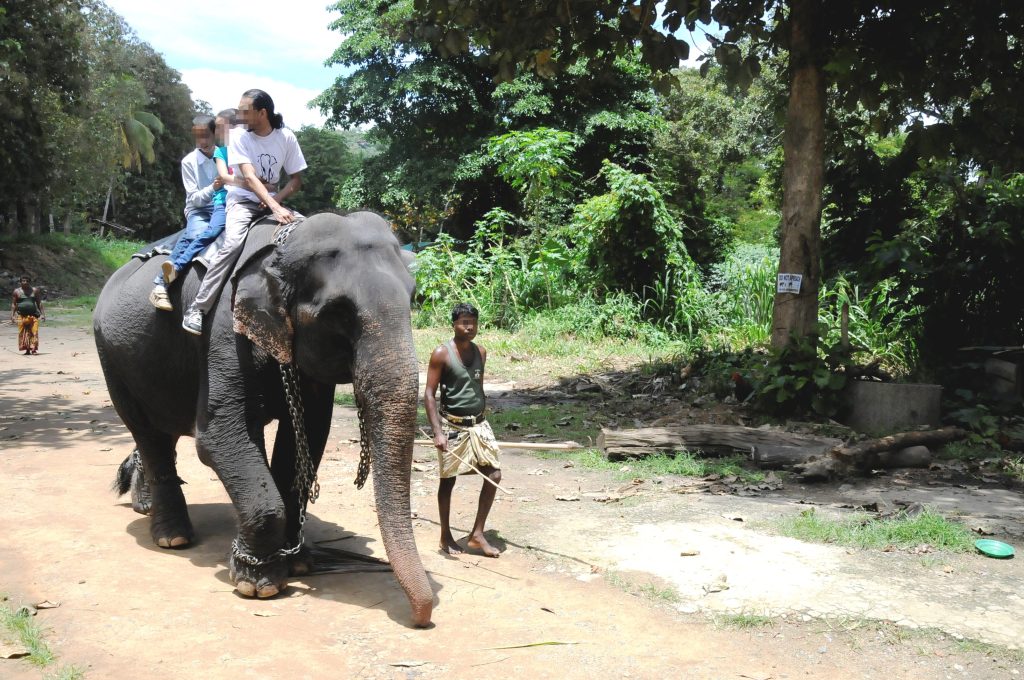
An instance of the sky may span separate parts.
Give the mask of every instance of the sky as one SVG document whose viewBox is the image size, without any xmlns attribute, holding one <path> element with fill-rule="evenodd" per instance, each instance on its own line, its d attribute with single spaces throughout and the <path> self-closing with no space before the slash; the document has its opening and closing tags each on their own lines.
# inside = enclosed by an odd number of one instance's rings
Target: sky
<svg viewBox="0 0 1024 680">
<path fill-rule="evenodd" d="M 329 0 L 248 0 L 244 3 L 222 3 L 212 0 L 106 0 L 107 5 L 120 14 L 142 39 L 163 55 L 168 65 L 180 72 L 184 83 L 191 89 L 193 98 L 207 101 L 214 111 L 237 106 L 241 93 L 252 88 L 262 89 L 270 94 L 289 128 L 297 129 L 303 125 L 322 125 L 326 119 L 317 111 L 307 108 L 306 104 L 331 85 L 345 71 L 339 67 L 325 67 L 324 63 L 341 43 L 342 34 L 328 28 L 338 14 L 327 9 Z M 709 47 L 701 30 L 691 35 L 682 27 L 676 35 L 696 45 L 685 65 L 698 66 L 696 58 Z"/>
<path fill-rule="evenodd" d="M 305 124 L 321 125 L 325 119 L 318 112 L 307 108 L 306 104 L 334 82 L 343 71 L 340 67 L 325 68 L 324 62 L 341 43 L 341 34 L 328 28 L 337 14 L 327 9 L 328 0 L 249 0 L 244 3 L 223 3 L 207 0 L 106 0 L 107 5 L 122 16 L 140 38 L 162 54 L 168 65 L 181 73 L 183 82 L 191 89 L 193 98 L 208 101 L 214 111 L 237 106 L 241 93 L 250 88 L 264 89 L 274 100 L 277 111 L 283 114 L 286 126 L 296 129 Z"/>
</svg>

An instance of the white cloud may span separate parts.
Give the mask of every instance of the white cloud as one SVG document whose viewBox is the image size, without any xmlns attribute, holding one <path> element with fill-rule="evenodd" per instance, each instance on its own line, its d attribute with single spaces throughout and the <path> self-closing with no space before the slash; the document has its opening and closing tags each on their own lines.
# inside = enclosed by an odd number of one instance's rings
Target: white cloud
<svg viewBox="0 0 1024 680">
<path fill-rule="evenodd" d="M 323 125 L 325 119 L 318 111 L 307 109 L 306 104 L 312 99 L 320 94 L 319 90 L 298 87 L 290 83 L 237 71 L 225 71 L 201 68 L 182 70 L 182 79 L 192 91 L 193 99 L 202 99 L 209 102 L 215 113 L 225 108 L 237 107 L 242 93 L 251 88 L 258 88 L 267 92 L 274 100 L 276 111 L 284 116 L 285 125 L 292 129 L 297 129 L 303 125 Z"/>
<path fill-rule="evenodd" d="M 243 5 L 218 3 L 207 0 L 178 0 L 171 2 L 152 0 L 107 0 L 107 4 L 122 16 L 141 38 L 163 54 L 171 66 L 180 70 L 200 64 L 211 68 L 224 67 L 253 72 L 280 72 L 282 65 L 300 72 L 303 84 L 326 87 L 334 79 L 323 63 L 341 43 L 342 36 L 328 27 L 338 14 L 327 10 L 327 0 L 293 0 L 283 5 L 277 0 L 250 0 Z"/>
</svg>

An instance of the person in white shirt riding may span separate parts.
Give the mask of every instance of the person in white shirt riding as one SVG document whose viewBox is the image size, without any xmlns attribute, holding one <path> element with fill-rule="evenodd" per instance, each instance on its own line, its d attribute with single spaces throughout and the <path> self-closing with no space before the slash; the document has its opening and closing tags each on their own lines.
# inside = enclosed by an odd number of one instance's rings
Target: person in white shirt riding
<svg viewBox="0 0 1024 680">
<path fill-rule="evenodd" d="M 307 166 L 295 135 L 284 126 L 281 114 L 275 113 L 273 99 L 263 90 L 251 89 L 243 94 L 237 109 L 246 129 L 231 131 L 227 155 L 235 175 L 245 180 L 248 187 L 228 185 L 225 233 L 225 239 L 204 277 L 195 301 L 185 314 L 182 325 L 186 331 L 199 336 L 202 332 L 203 314 L 210 311 L 240 254 L 251 222 L 269 210 L 280 224 L 290 223 L 300 216 L 284 206 L 284 201 L 302 187 L 301 173 Z M 276 193 L 266 188 L 279 186 L 282 170 L 288 174 L 288 183 Z"/>
</svg>

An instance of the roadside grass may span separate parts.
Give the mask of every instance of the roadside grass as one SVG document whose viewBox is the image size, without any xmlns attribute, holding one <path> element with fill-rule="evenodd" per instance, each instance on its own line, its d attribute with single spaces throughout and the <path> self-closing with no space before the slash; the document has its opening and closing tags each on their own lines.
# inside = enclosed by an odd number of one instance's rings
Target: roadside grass
<svg viewBox="0 0 1024 680">
<path fill-rule="evenodd" d="M 711 618 L 713 625 L 717 628 L 729 628 L 745 630 L 775 626 L 777 622 L 774 617 L 746 612 L 731 614 L 712 614 Z"/>
<path fill-rule="evenodd" d="M 606 419 L 600 412 L 592 412 L 585 404 L 566 403 L 568 404 L 533 404 L 508 408 L 495 409 L 489 412 L 487 417 L 498 439 L 520 438 L 524 435 L 537 434 L 562 440 L 568 439 L 590 445 Z"/>
<path fill-rule="evenodd" d="M 91 327 L 91 321 L 98 297 L 97 295 L 86 295 L 49 302 L 43 304 L 47 314 L 47 324 L 62 327 Z"/>
<path fill-rule="evenodd" d="M 110 238 L 100 238 L 92 235 L 80 234 L 47 233 L 31 235 L 20 234 L 15 237 L 8 237 L 0 238 L 0 243 L 24 243 L 43 246 L 50 248 L 60 247 L 88 251 L 98 256 L 101 262 L 112 271 L 126 263 L 134 253 L 138 252 L 146 243 L 142 241 Z"/>
<path fill-rule="evenodd" d="M 600 450 L 594 447 L 575 451 L 539 451 L 533 452 L 536 458 L 566 460 L 581 468 L 614 473 L 617 478 L 622 480 L 643 479 L 677 476 L 702 478 L 712 475 L 719 475 L 723 477 L 735 476 L 740 483 L 758 483 L 764 481 L 766 475 L 760 470 L 749 470 L 743 467 L 744 459 L 740 456 L 730 457 L 702 458 L 691 452 L 683 451 L 673 455 L 657 455 L 631 461 L 608 461 Z"/>
<path fill-rule="evenodd" d="M 1002 463 L 1004 472 L 1013 479 L 1024 482 L 1024 457 L 1008 457 Z"/>
<path fill-rule="evenodd" d="M 969 552 L 973 546 L 973 536 L 967 528 L 928 509 L 915 516 L 878 519 L 863 514 L 841 519 L 820 518 L 813 508 L 797 515 L 783 518 L 777 521 L 777 529 L 782 535 L 809 542 L 827 543 L 864 549 L 881 549 L 889 547 L 905 549 L 924 544 L 930 545 L 933 549 L 950 552 Z"/>
<path fill-rule="evenodd" d="M 891 646 L 899 646 L 913 644 L 918 646 L 918 653 L 924 656 L 932 656 L 938 654 L 948 656 L 951 651 L 962 654 L 976 654 L 1003 662 L 1018 664 L 1024 663 L 1024 650 L 968 639 L 959 639 L 937 628 L 931 627 L 923 627 L 913 628 L 899 625 L 893 622 L 867 618 L 860 616 L 841 616 L 816 619 L 816 632 L 836 634 L 873 633 L 876 640 Z M 863 646 L 854 638 L 850 638 L 851 649 L 860 650 Z"/>
<path fill-rule="evenodd" d="M 1011 649 L 1001 646 L 973 640 L 964 639 L 956 641 L 956 648 L 963 653 L 976 653 L 988 656 L 1005 659 L 1018 664 L 1024 664 L 1024 649 Z"/>
<path fill-rule="evenodd" d="M 680 602 L 679 592 L 671 585 L 659 585 L 650 581 L 640 583 L 614 571 L 608 571 L 605 576 L 607 583 L 631 595 L 639 597 L 655 602 L 670 604 Z"/>
<path fill-rule="evenodd" d="M 961 440 L 949 443 L 937 452 L 937 457 L 947 459 L 966 461 L 981 460 L 998 455 L 999 451 L 994 449 L 990 446 L 983 444 Z"/>
<path fill-rule="evenodd" d="M 113 239 L 101 239 L 90 235 L 76 234 L 56 234 L 23 235 L 0 237 L 0 245 L 14 263 L 26 257 L 24 265 L 36 273 L 37 279 L 34 283 L 49 291 L 61 291 L 66 294 L 91 292 L 98 289 L 110 274 L 129 260 L 144 244 L 140 241 Z"/>
<path fill-rule="evenodd" d="M 354 393 L 350 391 L 343 391 L 337 388 L 334 397 L 334 404 L 354 408 L 356 407 L 356 403 Z"/>
<path fill-rule="evenodd" d="M 581 468 L 614 472 L 621 479 L 647 478 L 671 476 L 704 477 L 717 474 L 726 477 L 734 476 L 744 483 L 757 483 L 765 480 L 765 474 L 758 470 L 748 470 L 743 466 L 744 458 L 740 456 L 704 458 L 692 452 L 682 451 L 672 455 L 657 455 L 629 461 L 608 461 L 597 448 L 586 448 L 578 451 L 538 451 L 533 454 L 542 459 L 568 459 Z M 527 434 L 540 434 L 547 438 L 575 441 L 590 447 L 605 418 L 601 413 L 591 411 L 586 404 L 569 404 L 554 406 L 533 404 L 525 406 L 500 409 L 489 414 L 488 418 L 499 440 L 518 439 Z"/>
<path fill-rule="evenodd" d="M 646 344 L 638 340 L 626 340 L 607 338 L 596 340 L 580 338 L 570 334 L 534 335 L 526 331 L 513 332 L 486 327 L 481 329 L 476 341 L 487 349 L 488 355 L 486 370 L 489 379 L 512 380 L 517 382 L 532 383 L 545 376 L 558 377 L 611 370 L 654 360 L 678 353 L 682 345 L 676 343 Z M 452 338 L 452 328 L 432 327 L 413 329 L 418 360 L 422 366 L 426 366 L 432 351 Z"/>
<path fill-rule="evenodd" d="M 41 668 L 45 668 L 55 663 L 56 658 L 44 639 L 45 632 L 40 624 L 31 614 L 29 608 L 25 606 L 16 609 L 9 606 L 7 595 L 0 595 L 0 636 L 21 644 L 30 655 L 25 659 L 30 663 Z M 85 677 L 84 670 L 72 665 L 58 667 L 44 677 L 56 680 L 80 680 Z"/>
</svg>

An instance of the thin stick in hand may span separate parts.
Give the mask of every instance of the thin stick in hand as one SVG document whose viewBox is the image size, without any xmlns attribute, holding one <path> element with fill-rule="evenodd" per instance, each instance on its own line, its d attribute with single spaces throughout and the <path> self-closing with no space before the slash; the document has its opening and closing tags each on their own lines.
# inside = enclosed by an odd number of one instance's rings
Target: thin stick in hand
<svg viewBox="0 0 1024 680">
<path fill-rule="evenodd" d="M 494 486 L 506 494 L 513 496 L 515 495 L 506 489 L 486 475 L 476 467 L 454 452 L 449 449 L 447 451 L 457 458 L 461 462 L 466 465 L 479 475 L 486 481 Z M 426 437 L 426 433 L 421 429 L 421 433 Z"/>
</svg>

